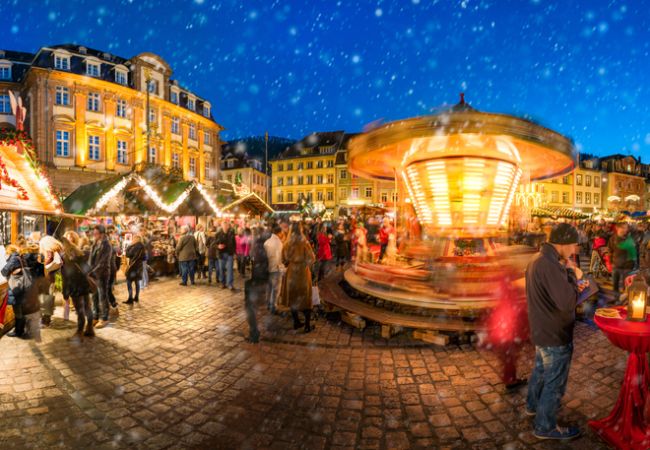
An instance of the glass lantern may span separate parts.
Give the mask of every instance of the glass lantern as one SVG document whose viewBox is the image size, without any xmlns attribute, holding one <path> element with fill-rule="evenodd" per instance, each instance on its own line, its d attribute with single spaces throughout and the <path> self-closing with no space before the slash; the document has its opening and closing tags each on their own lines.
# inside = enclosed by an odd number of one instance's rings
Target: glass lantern
<svg viewBox="0 0 650 450">
<path fill-rule="evenodd" d="M 648 287 L 642 275 L 637 275 L 628 289 L 628 297 L 627 320 L 632 321 L 646 321 L 647 317 L 647 313 L 646 312 Z"/>
</svg>

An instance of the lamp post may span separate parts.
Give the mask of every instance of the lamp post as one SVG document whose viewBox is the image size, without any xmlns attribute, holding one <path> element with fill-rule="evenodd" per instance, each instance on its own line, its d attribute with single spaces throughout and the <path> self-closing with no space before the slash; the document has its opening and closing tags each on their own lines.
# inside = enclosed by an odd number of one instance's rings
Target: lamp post
<svg viewBox="0 0 650 450">
<path fill-rule="evenodd" d="M 151 132 L 150 127 L 150 86 L 152 81 L 151 72 L 150 68 L 145 68 L 144 71 L 145 75 L 146 91 L 146 142 L 145 161 L 143 161 L 141 167 L 144 167 L 144 162 L 148 161 L 150 149 Z"/>
</svg>

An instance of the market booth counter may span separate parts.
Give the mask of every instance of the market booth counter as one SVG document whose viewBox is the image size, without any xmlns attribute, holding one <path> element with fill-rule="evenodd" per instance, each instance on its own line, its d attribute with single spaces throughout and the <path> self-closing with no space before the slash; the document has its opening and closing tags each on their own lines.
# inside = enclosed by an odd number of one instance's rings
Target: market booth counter
<svg viewBox="0 0 650 450">
<path fill-rule="evenodd" d="M 61 206 L 54 194 L 45 172 L 38 164 L 30 140 L 24 132 L 12 130 L 0 130 L 0 267 L 5 265 L 5 246 L 11 243 L 15 243 L 19 234 L 28 234 L 33 231 L 46 231 L 47 216 L 57 216 L 61 214 Z M 7 281 L 0 276 L 0 336 L 13 327 L 13 315 L 12 308 L 7 307 Z"/>
</svg>

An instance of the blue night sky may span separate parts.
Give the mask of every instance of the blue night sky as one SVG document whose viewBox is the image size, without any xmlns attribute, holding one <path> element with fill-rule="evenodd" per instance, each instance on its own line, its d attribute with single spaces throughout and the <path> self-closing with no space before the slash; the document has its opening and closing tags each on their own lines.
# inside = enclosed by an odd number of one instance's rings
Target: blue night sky
<svg viewBox="0 0 650 450">
<path fill-rule="evenodd" d="M 573 138 L 583 152 L 602 154 L 618 152 L 640 155 L 650 163 L 650 98 L 648 46 L 650 42 L 649 1 L 641 0 L 494 0 L 290 1 L 268 0 L 235 1 L 189 0 L 57 1 L 0 0 L 0 48 L 34 52 L 42 46 L 71 42 L 129 57 L 144 51 L 156 52 L 170 63 L 179 82 L 212 102 L 214 118 L 226 128 L 225 139 L 262 134 L 299 138 L 311 132 L 341 129 L 358 132 L 367 123 L 380 119 L 386 121 L 428 113 L 444 103 L 456 103 L 461 90 L 477 109 L 525 115 Z"/>
</svg>

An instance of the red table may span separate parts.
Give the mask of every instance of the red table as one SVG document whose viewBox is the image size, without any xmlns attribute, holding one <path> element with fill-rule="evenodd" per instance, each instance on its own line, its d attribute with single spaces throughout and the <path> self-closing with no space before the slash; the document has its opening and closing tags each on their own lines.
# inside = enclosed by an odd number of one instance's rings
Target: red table
<svg viewBox="0 0 650 450">
<path fill-rule="evenodd" d="M 607 442 L 619 449 L 650 449 L 650 420 L 646 419 L 645 409 L 648 398 L 648 387 L 650 383 L 650 374 L 645 354 L 650 351 L 650 318 L 645 322 L 634 322 L 626 321 L 627 312 L 625 307 L 617 307 L 622 318 L 607 318 L 595 315 L 595 322 L 609 339 L 612 344 L 629 352 L 623 383 L 616 404 L 607 418 L 588 422 L 589 426 Z"/>
</svg>

